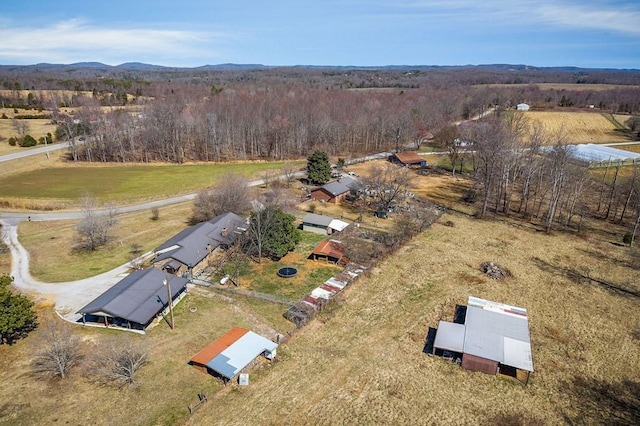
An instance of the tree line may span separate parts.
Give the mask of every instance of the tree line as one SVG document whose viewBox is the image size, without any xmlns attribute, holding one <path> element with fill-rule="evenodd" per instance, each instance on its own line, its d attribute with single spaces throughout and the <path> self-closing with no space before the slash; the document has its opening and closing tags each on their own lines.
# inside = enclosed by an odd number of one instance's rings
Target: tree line
<svg viewBox="0 0 640 426">
<path fill-rule="evenodd" d="M 593 217 L 629 225 L 629 245 L 635 237 L 640 219 L 640 162 L 624 165 L 620 162 L 611 164 L 604 168 L 592 169 L 588 163 L 576 158 L 573 146 L 566 143 L 566 134 L 562 131 L 550 132 L 540 123 L 531 124 L 524 114 L 512 112 L 473 123 L 467 123 L 459 129 L 459 133 L 449 133 L 444 141 L 453 165 L 468 162 L 473 174 L 473 187 L 466 195 L 467 200 L 478 204 L 478 217 L 490 214 L 519 215 L 525 219 L 539 221 L 548 232 L 555 226 L 580 228 L 585 217 Z M 465 147 L 460 147 L 460 140 L 470 141 Z M 462 167 L 452 167 L 454 173 Z"/>
</svg>

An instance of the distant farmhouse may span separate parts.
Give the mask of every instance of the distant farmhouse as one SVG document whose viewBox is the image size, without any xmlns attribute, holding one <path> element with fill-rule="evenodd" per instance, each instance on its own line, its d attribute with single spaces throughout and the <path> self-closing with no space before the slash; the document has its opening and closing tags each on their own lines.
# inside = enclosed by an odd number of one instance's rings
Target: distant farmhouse
<svg viewBox="0 0 640 426">
<path fill-rule="evenodd" d="M 233 213 L 227 213 L 190 227 L 182 231 L 155 249 L 155 257 L 151 262 L 171 273 L 179 275 L 185 272 L 198 270 L 206 268 L 206 262 L 211 254 L 218 248 L 226 248 L 234 242 L 238 235 L 246 230 L 247 226 L 245 219 Z"/>
<path fill-rule="evenodd" d="M 82 316 L 83 324 L 97 324 L 107 326 L 117 326 L 135 330 L 145 330 L 152 322 L 158 316 L 168 307 L 170 289 L 171 299 L 174 305 L 178 302 L 185 293 L 188 280 L 184 278 L 173 276 L 155 268 L 151 268 L 133 272 L 78 311 Z"/>
<path fill-rule="evenodd" d="M 353 178 L 345 177 L 334 181 L 330 182 L 311 191 L 310 195 L 312 199 L 327 202 L 338 204 L 351 192 L 357 191 L 359 184 Z"/>
<path fill-rule="evenodd" d="M 530 107 L 528 104 L 524 103 L 521 103 L 516 106 L 517 110 L 522 111 L 529 111 Z"/>
<path fill-rule="evenodd" d="M 408 152 L 399 152 L 392 155 L 389 159 L 392 163 L 407 167 L 409 166 L 426 167 L 426 160 L 415 152 L 410 151 Z"/>
</svg>

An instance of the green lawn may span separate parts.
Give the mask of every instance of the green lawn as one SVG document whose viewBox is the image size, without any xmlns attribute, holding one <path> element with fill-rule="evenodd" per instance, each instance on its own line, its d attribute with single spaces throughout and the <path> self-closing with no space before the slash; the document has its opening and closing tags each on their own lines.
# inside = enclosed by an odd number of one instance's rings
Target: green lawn
<svg viewBox="0 0 640 426">
<path fill-rule="evenodd" d="M 250 178 L 258 178 L 261 171 L 282 168 L 283 162 L 255 162 L 251 163 L 176 165 L 91 166 L 60 167 L 40 169 L 0 178 L 0 192 L 3 198 L 50 200 L 78 200 L 83 194 L 89 193 L 103 202 L 124 202 L 173 196 L 192 192 L 211 186 L 220 177 L 230 173 L 242 174 Z"/>
</svg>

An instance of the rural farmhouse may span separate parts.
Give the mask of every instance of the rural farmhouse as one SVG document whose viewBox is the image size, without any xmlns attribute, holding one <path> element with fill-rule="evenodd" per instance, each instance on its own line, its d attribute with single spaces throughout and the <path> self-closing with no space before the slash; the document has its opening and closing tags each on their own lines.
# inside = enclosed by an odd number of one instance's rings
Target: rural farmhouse
<svg viewBox="0 0 640 426">
<path fill-rule="evenodd" d="M 247 227 L 246 220 L 233 213 L 226 213 L 210 220 L 190 227 L 182 231 L 158 247 L 154 250 L 155 256 L 152 262 L 173 274 L 180 275 L 186 272 L 195 272 L 205 267 L 207 258 L 218 248 L 225 248 L 232 244 L 240 233 L 245 231 Z"/>
<path fill-rule="evenodd" d="M 168 307 L 168 288 L 171 292 L 171 299 L 174 305 L 178 302 L 185 293 L 188 279 L 174 276 L 155 268 L 142 270 L 134 271 L 81 309 L 77 313 L 82 314 L 83 323 L 94 323 L 109 326 L 119 326 L 137 330 L 144 330 L 164 310 Z"/>
</svg>

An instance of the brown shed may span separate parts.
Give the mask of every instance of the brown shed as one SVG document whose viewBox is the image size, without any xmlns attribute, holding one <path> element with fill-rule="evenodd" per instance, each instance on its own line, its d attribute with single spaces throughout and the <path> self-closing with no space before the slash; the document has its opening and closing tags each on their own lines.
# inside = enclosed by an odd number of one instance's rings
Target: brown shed
<svg viewBox="0 0 640 426">
<path fill-rule="evenodd" d="M 476 371 L 494 375 L 498 373 L 498 362 L 466 353 L 462 355 L 462 367 L 468 370 L 472 371 Z"/>
</svg>

